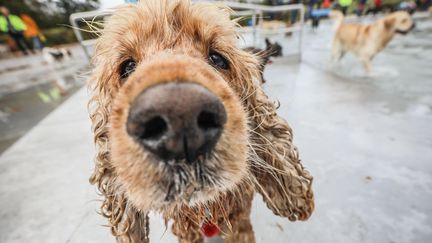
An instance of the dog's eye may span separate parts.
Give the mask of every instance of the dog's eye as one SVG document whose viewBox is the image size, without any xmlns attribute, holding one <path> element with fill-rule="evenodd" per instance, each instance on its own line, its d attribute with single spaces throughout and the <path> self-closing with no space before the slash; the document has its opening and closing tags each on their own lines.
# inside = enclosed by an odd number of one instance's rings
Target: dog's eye
<svg viewBox="0 0 432 243">
<path fill-rule="evenodd" d="M 209 60 L 213 66 L 214 66 L 221 69 L 227 70 L 229 67 L 228 61 L 220 54 L 216 52 L 210 52 L 209 56 Z"/>
<path fill-rule="evenodd" d="M 136 66 L 136 62 L 132 59 L 128 59 L 121 64 L 120 69 L 120 77 L 121 79 L 125 79 L 135 70 Z"/>
</svg>

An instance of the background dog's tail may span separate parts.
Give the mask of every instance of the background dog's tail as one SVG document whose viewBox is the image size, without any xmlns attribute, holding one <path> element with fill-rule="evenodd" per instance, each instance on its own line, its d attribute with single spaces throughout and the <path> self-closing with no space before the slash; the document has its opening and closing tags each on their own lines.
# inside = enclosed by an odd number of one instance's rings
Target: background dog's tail
<svg viewBox="0 0 432 243">
<path fill-rule="evenodd" d="M 339 11 L 335 10 L 330 12 L 329 16 L 333 21 L 334 19 L 334 27 L 333 25 L 334 30 L 340 29 L 339 28 L 340 26 L 344 20 L 344 15 Z"/>
</svg>

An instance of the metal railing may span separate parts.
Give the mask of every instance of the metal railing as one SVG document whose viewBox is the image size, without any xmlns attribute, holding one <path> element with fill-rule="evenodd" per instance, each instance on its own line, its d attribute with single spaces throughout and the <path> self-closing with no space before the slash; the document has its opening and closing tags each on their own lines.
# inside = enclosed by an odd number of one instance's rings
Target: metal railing
<svg viewBox="0 0 432 243">
<path fill-rule="evenodd" d="M 80 22 L 91 21 L 95 19 L 95 18 L 99 18 L 106 17 L 112 15 L 113 11 L 111 10 L 106 10 L 104 11 L 92 11 L 75 13 L 71 15 L 69 19 L 71 24 L 73 28 L 74 33 L 79 43 L 82 47 L 87 58 L 88 58 L 89 61 L 91 57 L 90 48 L 94 46 L 96 42 L 96 39 L 89 39 L 85 40 L 82 33 L 83 31 L 80 26 Z"/>
<path fill-rule="evenodd" d="M 294 4 L 274 6 L 270 6 L 247 3 L 243 3 L 227 1 L 212 1 L 211 3 L 223 4 L 235 10 L 233 14 L 235 16 L 251 16 L 251 26 L 243 27 L 238 31 L 241 33 L 252 33 L 253 45 L 257 45 L 257 39 L 259 35 L 274 34 L 284 34 L 298 32 L 298 54 L 301 59 L 302 51 L 302 43 L 305 11 L 303 4 Z M 73 28 L 74 32 L 88 59 L 91 58 L 90 49 L 95 43 L 97 39 L 91 39 L 85 40 L 82 34 L 79 23 L 82 22 L 91 20 L 98 18 L 109 16 L 113 13 L 113 10 L 107 10 L 103 11 L 95 11 L 75 13 L 70 16 L 70 21 Z M 269 13 L 288 12 L 291 11 L 300 11 L 300 19 L 297 25 L 295 26 L 274 29 L 270 30 L 261 28 L 257 21 L 259 19 L 263 20 L 263 13 Z M 209 2 L 207 1 L 194 1 L 197 2 Z"/>
<path fill-rule="evenodd" d="M 252 25 L 250 30 L 246 27 L 241 27 L 247 31 L 242 31 L 243 33 L 248 31 L 252 33 L 253 37 L 253 45 L 255 46 L 257 42 L 258 35 L 275 34 L 284 34 L 296 32 L 299 32 L 298 47 L 298 54 L 301 58 L 302 48 L 302 44 L 305 10 L 303 4 L 293 4 L 274 6 L 261 5 L 249 3 L 242 3 L 236 2 L 224 1 L 220 3 L 222 3 L 226 5 L 231 8 L 238 10 L 239 9 L 244 11 L 235 11 L 235 15 L 241 15 L 236 13 L 247 11 L 252 13 L 251 21 Z M 289 12 L 292 11 L 300 11 L 300 18 L 298 26 L 280 28 L 272 30 L 268 30 L 261 28 L 259 24 L 257 24 L 257 19 L 264 20 L 264 12 L 271 13 Z"/>
</svg>

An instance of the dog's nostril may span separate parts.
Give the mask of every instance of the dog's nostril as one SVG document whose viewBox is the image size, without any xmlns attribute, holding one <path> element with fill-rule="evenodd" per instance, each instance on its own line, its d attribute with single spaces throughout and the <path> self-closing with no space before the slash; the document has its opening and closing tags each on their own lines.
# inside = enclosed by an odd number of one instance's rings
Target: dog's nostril
<svg viewBox="0 0 432 243">
<path fill-rule="evenodd" d="M 219 115 L 218 115 L 215 113 L 206 111 L 202 111 L 199 115 L 197 120 L 198 124 L 199 127 L 204 130 L 217 129 L 223 128 L 222 127 L 222 120 Z"/>
<path fill-rule="evenodd" d="M 163 118 L 159 116 L 158 116 L 149 120 L 143 124 L 144 126 L 144 131 L 140 136 L 141 139 L 145 139 L 147 140 L 160 138 L 167 130 L 168 129 L 167 124 Z"/>
</svg>

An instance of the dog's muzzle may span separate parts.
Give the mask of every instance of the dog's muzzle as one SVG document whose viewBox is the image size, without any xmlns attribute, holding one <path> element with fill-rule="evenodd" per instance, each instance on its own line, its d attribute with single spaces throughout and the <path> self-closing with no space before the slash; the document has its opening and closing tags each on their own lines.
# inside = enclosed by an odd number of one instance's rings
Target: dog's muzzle
<svg viewBox="0 0 432 243">
<path fill-rule="evenodd" d="M 190 163 L 199 160 L 200 156 L 206 156 L 210 154 L 217 143 L 227 119 L 225 108 L 217 96 L 201 85 L 195 83 L 183 82 L 170 82 L 159 84 L 146 89 L 135 99 L 131 105 L 127 122 L 127 132 L 131 136 L 145 149 L 149 151 L 158 158 L 164 161 L 176 160 L 181 161 L 185 161 Z"/>
</svg>

